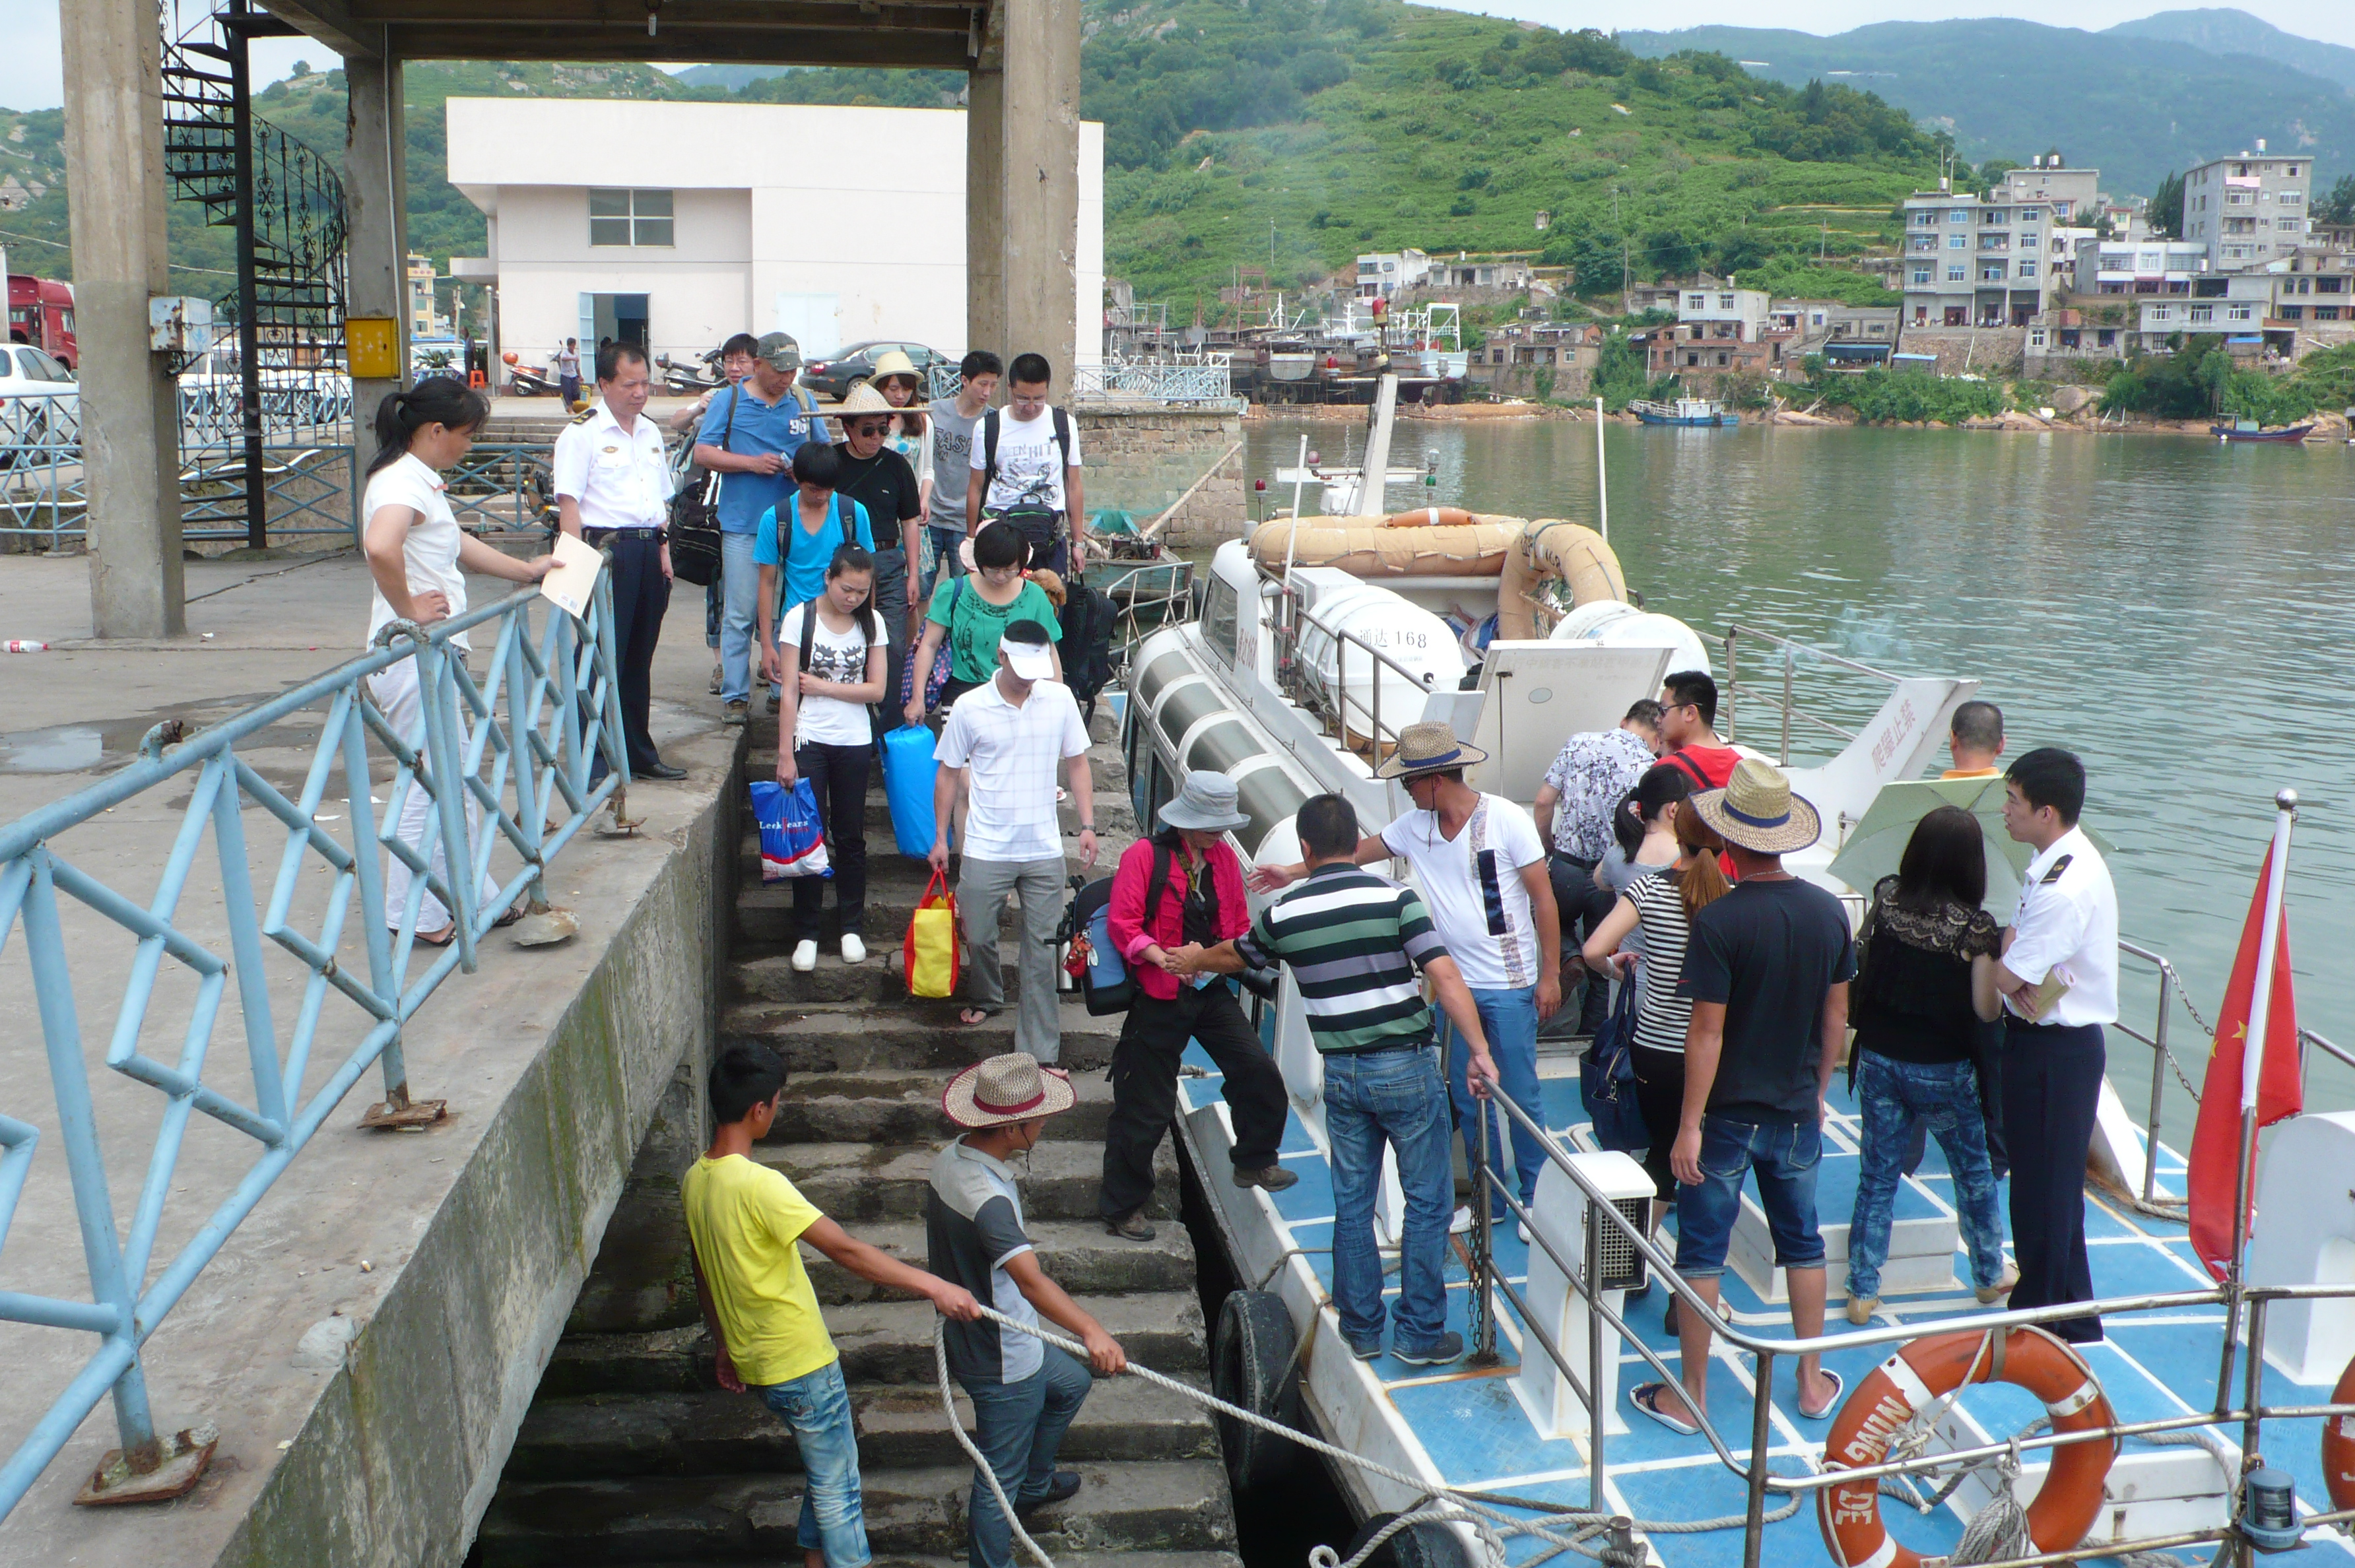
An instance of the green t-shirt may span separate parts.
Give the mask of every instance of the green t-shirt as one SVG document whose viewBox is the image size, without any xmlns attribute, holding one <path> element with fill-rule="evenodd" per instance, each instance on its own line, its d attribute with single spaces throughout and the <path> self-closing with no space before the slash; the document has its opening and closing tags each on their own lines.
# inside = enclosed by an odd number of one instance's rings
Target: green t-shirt
<svg viewBox="0 0 2355 1568">
<path fill-rule="evenodd" d="M 956 577 L 949 590 L 932 594 L 927 619 L 947 627 L 946 640 L 953 656 L 952 677 L 974 685 L 990 678 L 998 667 L 998 647 L 1005 627 L 1014 620 L 1034 620 L 1044 625 L 1050 640 L 1060 642 L 1060 631 L 1052 602 L 1036 582 L 1025 581 L 1018 595 L 1006 606 L 991 605 L 966 577 Z"/>
</svg>

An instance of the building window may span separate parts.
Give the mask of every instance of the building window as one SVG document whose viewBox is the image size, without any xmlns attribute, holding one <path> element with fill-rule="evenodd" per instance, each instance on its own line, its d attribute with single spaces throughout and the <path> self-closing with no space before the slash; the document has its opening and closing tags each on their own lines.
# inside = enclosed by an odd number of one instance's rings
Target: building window
<svg viewBox="0 0 2355 1568">
<path fill-rule="evenodd" d="M 2247 321 L 2253 319 L 2254 313 L 2252 305 L 2245 304 L 2228 304 L 2227 315 L 2228 321 Z"/>
<path fill-rule="evenodd" d="M 672 247 L 674 243 L 673 194 L 670 190 L 593 189 L 589 190 L 590 244 L 596 247 Z"/>
<path fill-rule="evenodd" d="M 2302 206 L 2306 198 L 2304 193 L 2296 191 L 2283 191 L 2278 193 L 2277 198 L 2282 206 Z"/>
<path fill-rule="evenodd" d="M 2317 305 L 2314 311 L 2314 319 L 2320 321 L 2335 321 L 2340 319 L 2340 308 L 2335 305 Z"/>
<path fill-rule="evenodd" d="M 1966 266 L 1960 264 L 1950 264 L 1946 270 L 1946 282 L 1961 282 L 1967 281 Z"/>
<path fill-rule="evenodd" d="M 2041 349 L 2047 346 L 2047 336 L 2046 329 L 2040 327 L 2030 328 L 2030 347 Z"/>
<path fill-rule="evenodd" d="M 1968 249 L 1968 240 L 1966 236 L 1961 235 L 1955 235 L 1950 237 L 1947 243 L 1949 250 L 1960 251 Z"/>
<path fill-rule="evenodd" d="M 2296 305 L 2281 306 L 2280 315 L 2283 319 L 2295 321 L 2302 318 L 2304 307 Z"/>
<path fill-rule="evenodd" d="M 2032 260 L 2021 260 L 2018 264 L 2017 275 L 2022 278 L 2034 277 L 2037 273 L 2037 262 Z"/>
<path fill-rule="evenodd" d="M 1970 209 L 1964 208 L 1955 208 L 1949 210 L 1948 220 L 1952 223 L 1966 223 L 1970 216 Z"/>
<path fill-rule="evenodd" d="M 2188 318 L 2190 323 L 2197 325 L 2212 323 L 2214 307 L 2207 304 L 2196 304 L 2190 307 Z"/>
<path fill-rule="evenodd" d="M 1929 285 L 1933 280 L 1933 269 L 1926 267 L 1917 267 L 1913 270 L 1912 282 L 1914 285 Z"/>
<path fill-rule="evenodd" d="M 2298 165 L 2292 164 L 2285 166 L 2284 173 L 2286 177 L 2294 179 L 2298 176 Z"/>
<path fill-rule="evenodd" d="M 1735 307 L 1735 297 L 1730 293 L 1725 293 L 1719 296 L 1719 308 L 1730 310 Z"/>
<path fill-rule="evenodd" d="M 1979 281 L 1993 282 L 2002 282 L 2007 276 L 2006 263 L 1998 261 L 1983 263 L 1979 268 Z"/>
<path fill-rule="evenodd" d="M 1913 216 L 1912 221 L 1914 227 L 1934 227 L 1937 221 L 1937 215 L 1933 211 L 1917 211 Z"/>
<path fill-rule="evenodd" d="M 2167 322 L 2172 320 L 2172 306 L 2164 304 L 2149 306 L 2147 311 L 2147 319 L 2153 322 Z"/>
<path fill-rule="evenodd" d="M 2292 217 L 2283 217 L 2276 219 L 2277 231 L 2296 234 L 2303 230 L 2303 219 Z"/>
</svg>

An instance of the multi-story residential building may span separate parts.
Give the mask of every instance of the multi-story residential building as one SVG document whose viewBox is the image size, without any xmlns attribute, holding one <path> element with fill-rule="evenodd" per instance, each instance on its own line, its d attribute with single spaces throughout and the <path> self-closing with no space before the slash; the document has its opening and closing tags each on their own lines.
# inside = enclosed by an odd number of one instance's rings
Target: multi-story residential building
<svg viewBox="0 0 2355 1568">
<path fill-rule="evenodd" d="M 1907 325 L 2024 325 L 2045 307 L 2052 284 L 2051 238 L 2055 219 L 2052 203 L 2043 200 L 2013 201 L 1999 193 L 1987 197 L 1943 191 L 1918 193 L 1905 199 L 1902 284 Z M 2056 175 L 2083 171 L 2048 170 Z"/>
<path fill-rule="evenodd" d="M 2205 244 L 2194 240 L 2101 240 L 2087 235 L 2077 241 L 2072 292 L 2080 294 L 2133 294 L 2189 295 L 2194 293 L 2194 281 L 2211 271 Z"/>
<path fill-rule="evenodd" d="M 1431 257 L 1419 250 L 1410 248 L 1396 253 L 1361 253 L 1357 259 L 1357 295 L 1360 298 L 1386 297 L 1401 289 L 1416 287 L 1424 283 L 1434 270 Z"/>
<path fill-rule="evenodd" d="M 1769 310 L 1767 331 L 1787 334 L 1786 355 L 1798 356 L 1828 351 L 1837 346 L 1841 350 L 1838 358 L 1873 362 L 1885 361 L 1899 336 L 1901 312 L 1897 306 L 1859 306 L 1835 300 L 1793 300 L 1774 301 Z"/>
<path fill-rule="evenodd" d="M 2303 155 L 2268 156 L 2262 139 L 2255 151 L 2198 165 L 2184 175 L 2183 237 L 2205 246 L 2211 271 L 2238 271 L 2295 254 L 2307 240 L 2313 162 Z"/>
<path fill-rule="evenodd" d="M 2060 155 L 2040 155 L 2033 157 L 2030 167 L 2007 171 L 1996 197 L 2008 205 L 2039 205 L 2048 208 L 2056 223 L 2077 221 L 2090 224 L 2105 199 L 2099 190 L 2099 170 L 2063 167 Z"/>
<path fill-rule="evenodd" d="M 1783 364 L 1791 334 L 1772 325 L 1769 296 L 1764 291 L 1717 286 L 1685 289 L 1678 297 L 1678 322 L 1646 335 L 1647 369 L 1654 377 L 1676 373 L 1695 389 L 1732 373 L 1771 374 Z"/>
<path fill-rule="evenodd" d="M 2273 308 L 2274 280 L 2268 273 L 2254 272 L 2237 273 L 2211 273 L 2195 279 L 2190 298 L 2144 300 L 2139 306 L 2139 325 L 2146 347 L 2158 347 L 2157 341 L 2177 332 L 2186 335 L 2215 334 L 2241 337 L 2255 336 L 2264 330 Z"/>
</svg>

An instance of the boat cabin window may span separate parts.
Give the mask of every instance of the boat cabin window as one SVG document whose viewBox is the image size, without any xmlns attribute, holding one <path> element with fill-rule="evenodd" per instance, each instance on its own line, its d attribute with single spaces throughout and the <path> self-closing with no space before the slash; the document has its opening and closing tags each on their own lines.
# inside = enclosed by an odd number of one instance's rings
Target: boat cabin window
<svg viewBox="0 0 2355 1568">
<path fill-rule="evenodd" d="M 1236 656 L 1236 640 L 1239 620 L 1239 594 L 1234 585 L 1214 575 L 1209 581 L 1202 620 L 1204 644 L 1207 649 L 1219 658 L 1233 662 Z"/>
</svg>

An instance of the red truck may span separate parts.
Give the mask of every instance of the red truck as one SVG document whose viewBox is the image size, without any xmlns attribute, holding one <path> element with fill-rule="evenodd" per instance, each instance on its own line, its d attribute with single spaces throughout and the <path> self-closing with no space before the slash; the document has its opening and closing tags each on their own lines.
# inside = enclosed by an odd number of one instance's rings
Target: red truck
<svg viewBox="0 0 2355 1568">
<path fill-rule="evenodd" d="M 78 347 L 74 330 L 74 298 L 71 284 L 61 281 L 12 273 L 6 278 L 8 341 L 40 347 L 72 369 L 78 369 Z"/>
</svg>

